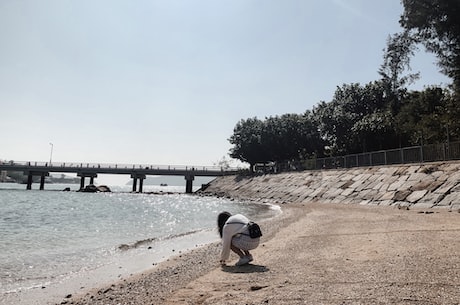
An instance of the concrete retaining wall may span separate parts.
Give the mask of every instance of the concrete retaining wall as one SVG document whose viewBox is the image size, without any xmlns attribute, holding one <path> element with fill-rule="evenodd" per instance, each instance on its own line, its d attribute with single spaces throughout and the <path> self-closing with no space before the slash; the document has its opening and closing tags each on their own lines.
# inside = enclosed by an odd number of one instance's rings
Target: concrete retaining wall
<svg viewBox="0 0 460 305">
<path fill-rule="evenodd" d="M 203 193 L 242 199 L 248 199 L 279 203 L 298 203 L 315 202 L 353 204 L 367 204 L 417 208 L 443 208 L 460 211 L 460 161 L 448 162 L 361 168 L 296 172 L 247 177 L 235 176 L 220 177 L 213 181 Z"/>
</svg>

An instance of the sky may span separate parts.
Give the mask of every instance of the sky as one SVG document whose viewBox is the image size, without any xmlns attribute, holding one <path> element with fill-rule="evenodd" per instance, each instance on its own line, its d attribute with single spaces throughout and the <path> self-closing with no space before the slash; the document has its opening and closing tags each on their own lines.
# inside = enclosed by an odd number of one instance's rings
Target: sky
<svg viewBox="0 0 460 305">
<path fill-rule="evenodd" d="M 0 0 L 0 160 L 39 161 L 98 163 L 210 166 L 227 157 L 232 144 L 227 141 L 238 121 L 254 117 L 263 118 L 290 113 L 302 114 L 322 101 L 330 101 L 338 85 L 354 83 L 366 84 L 379 78 L 378 72 L 388 36 L 401 31 L 398 21 L 403 9 L 399 0 L 139 0 L 132 1 L 117 0 Z M 421 72 L 421 77 L 411 88 L 419 90 L 428 85 L 446 85 L 450 81 L 438 72 L 434 57 L 421 49 L 412 62 L 412 72 Z"/>
</svg>

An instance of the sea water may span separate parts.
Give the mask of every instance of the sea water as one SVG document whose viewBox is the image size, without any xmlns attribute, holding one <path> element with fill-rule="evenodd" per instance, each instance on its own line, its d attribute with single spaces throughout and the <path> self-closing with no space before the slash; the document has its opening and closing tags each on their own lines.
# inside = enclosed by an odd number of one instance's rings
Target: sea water
<svg viewBox="0 0 460 305">
<path fill-rule="evenodd" d="M 260 220 L 272 217 L 280 211 L 273 206 L 234 201 L 227 199 L 195 196 L 176 192 L 183 191 L 183 187 L 144 187 L 146 191 L 162 192 L 165 194 L 137 194 L 129 192 L 129 187 L 114 187 L 112 193 L 100 193 L 64 192 L 65 185 L 45 185 L 46 190 L 25 190 L 25 185 L 9 184 L 0 184 L 0 297 L 7 294 L 48 285 L 90 270 L 94 270 L 110 264 L 122 256 L 136 255 L 137 251 L 145 251 L 156 252 L 160 255 L 173 255 L 170 248 L 166 254 L 163 252 L 167 246 L 177 245 L 187 239 L 192 244 L 204 244 L 218 240 L 216 228 L 216 216 L 222 211 L 246 214 L 250 219 Z"/>
</svg>

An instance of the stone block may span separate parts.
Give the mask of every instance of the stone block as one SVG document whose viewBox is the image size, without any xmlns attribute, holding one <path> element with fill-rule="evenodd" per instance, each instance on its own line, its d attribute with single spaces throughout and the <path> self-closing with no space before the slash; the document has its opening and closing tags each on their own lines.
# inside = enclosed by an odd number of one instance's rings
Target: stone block
<svg viewBox="0 0 460 305">
<path fill-rule="evenodd" d="M 455 192 L 460 192 L 460 181 L 457 185 L 452 188 L 451 188 L 450 192 L 454 193 Z"/>
<path fill-rule="evenodd" d="M 396 166 L 396 172 L 395 170 L 394 175 L 401 176 L 406 175 L 406 174 L 408 167 L 406 166 Z"/>
<path fill-rule="evenodd" d="M 381 185 L 382 183 L 382 182 L 378 180 L 373 180 L 375 181 L 371 181 L 366 187 L 368 189 L 374 189 L 378 190 L 380 188 L 376 188 L 377 185 Z"/>
<path fill-rule="evenodd" d="M 346 185 L 347 182 L 345 181 L 343 181 L 339 179 L 335 180 L 333 184 L 334 188 L 340 189 L 339 188 L 343 189 L 343 186 Z"/>
<path fill-rule="evenodd" d="M 425 196 L 425 194 L 429 191 L 425 190 L 420 190 L 418 191 L 413 191 L 408 197 L 407 195 L 406 201 L 408 201 L 412 203 L 414 203 L 418 201 Z"/>
<path fill-rule="evenodd" d="M 460 202 L 460 193 L 456 192 L 457 193 L 452 193 L 445 196 L 436 206 L 451 206 L 452 204 L 456 204 Z"/>
<path fill-rule="evenodd" d="M 408 202 L 404 201 L 397 201 L 392 205 L 394 206 L 398 208 L 398 209 L 405 210 L 409 210 L 409 208 L 412 204 Z"/>
<path fill-rule="evenodd" d="M 331 201 L 331 203 L 339 204 L 343 204 L 345 201 L 347 199 L 343 196 L 338 196 L 334 198 Z"/>
<path fill-rule="evenodd" d="M 444 170 L 442 171 L 452 173 L 459 172 L 460 170 L 460 163 L 458 162 L 448 162 L 442 165 L 441 170 Z"/>
<path fill-rule="evenodd" d="M 341 175 L 340 180 L 343 181 L 347 181 L 352 180 L 354 176 L 352 174 L 348 173 L 343 173 L 345 174 Z"/>
<path fill-rule="evenodd" d="M 336 188 L 330 188 L 329 190 L 324 193 L 322 197 L 324 198 L 328 198 L 332 199 L 340 195 L 343 191 L 342 189 Z"/>
<path fill-rule="evenodd" d="M 437 172 L 432 174 L 433 176 L 434 177 L 435 177 L 437 181 L 445 182 L 450 177 L 444 172 Z M 438 173 L 439 173 L 439 175 L 435 175 Z"/>
<path fill-rule="evenodd" d="M 433 192 L 437 193 L 446 194 L 450 192 L 451 189 L 455 187 L 458 183 L 457 181 L 446 181 Z"/>
<path fill-rule="evenodd" d="M 395 191 L 399 190 L 408 189 L 408 182 L 404 179 L 398 179 L 398 180 L 394 182 L 388 187 L 388 191 Z"/>
<path fill-rule="evenodd" d="M 356 181 L 360 181 L 368 179 L 371 175 L 369 174 L 360 173 L 354 177 L 353 178 L 352 180 Z"/>
<path fill-rule="evenodd" d="M 384 182 L 380 181 L 379 181 L 375 183 L 372 188 L 373 189 L 377 190 L 381 190 L 382 186 L 383 188 Z"/>
<path fill-rule="evenodd" d="M 419 202 L 415 203 L 412 207 L 415 209 L 428 209 L 433 207 L 434 205 L 433 203 L 427 202 Z"/>
<path fill-rule="evenodd" d="M 399 167 L 394 165 L 390 165 L 388 166 L 383 166 L 379 167 L 378 171 L 377 172 L 381 174 L 388 175 L 386 176 L 393 175 L 397 171 L 397 167 Z"/>
<path fill-rule="evenodd" d="M 348 196 L 352 194 L 352 192 L 353 194 L 355 190 L 352 188 L 348 188 L 344 190 L 343 190 L 341 194 L 343 196 Z"/>
<path fill-rule="evenodd" d="M 355 191 L 360 192 L 364 190 L 368 189 L 368 186 L 371 182 L 367 180 L 365 181 L 361 181 L 361 184 L 356 187 L 355 190 Z"/>
<path fill-rule="evenodd" d="M 387 190 L 390 191 L 395 191 L 400 188 L 403 184 L 403 182 L 399 181 L 397 181 L 392 183 L 388 186 Z"/>
<path fill-rule="evenodd" d="M 365 190 L 359 193 L 360 194 L 356 197 L 359 197 L 366 200 L 374 200 L 379 197 L 379 195 L 378 191 L 370 189 L 369 190 Z"/>
<path fill-rule="evenodd" d="M 322 194 L 327 190 L 325 190 L 321 188 L 318 188 L 314 190 L 310 195 L 310 197 L 314 198 L 317 197 L 318 197 L 318 198 L 322 196 Z"/>
<path fill-rule="evenodd" d="M 352 184 L 348 187 L 355 189 L 361 185 L 362 183 L 362 181 L 360 180 L 354 180 L 353 184 Z"/>
<path fill-rule="evenodd" d="M 393 198 L 394 201 L 405 201 L 406 199 L 412 192 L 408 190 L 403 190 L 405 191 L 396 191 L 396 192 Z"/>
<path fill-rule="evenodd" d="M 406 174 L 409 174 L 411 176 L 415 173 L 417 173 L 419 171 L 420 167 L 420 165 L 412 165 L 414 166 L 409 166 L 406 171 Z"/>
<path fill-rule="evenodd" d="M 388 200 L 393 201 L 393 199 L 395 195 L 396 192 L 394 191 L 386 191 L 388 192 L 384 192 L 377 200 L 383 201 L 387 201 Z"/>
<path fill-rule="evenodd" d="M 424 197 L 420 199 L 418 203 L 422 203 L 431 204 L 432 206 L 435 205 L 442 200 L 445 196 L 445 194 L 439 194 L 431 192 L 428 192 Z"/>
<path fill-rule="evenodd" d="M 452 172 L 449 174 L 449 178 L 446 180 L 450 181 L 454 181 L 452 182 L 458 181 L 456 182 L 460 181 L 460 172 Z"/>
<path fill-rule="evenodd" d="M 423 173 L 414 173 L 412 174 L 408 177 L 409 182 L 410 181 L 422 181 L 427 179 L 428 175 L 427 175 Z"/>
<path fill-rule="evenodd" d="M 412 186 L 412 190 L 415 191 L 422 190 L 426 190 L 430 192 L 432 192 L 436 189 L 441 185 L 443 184 L 443 182 L 431 180 L 426 180 L 424 181 L 418 182 L 418 183 Z"/>
<path fill-rule="evenodd" d="M 379 205 L 382 206 L 390 206 L 395 202 L 392 200 L 384 200 L 382 201 L 378 201 Z"/>
</svg>

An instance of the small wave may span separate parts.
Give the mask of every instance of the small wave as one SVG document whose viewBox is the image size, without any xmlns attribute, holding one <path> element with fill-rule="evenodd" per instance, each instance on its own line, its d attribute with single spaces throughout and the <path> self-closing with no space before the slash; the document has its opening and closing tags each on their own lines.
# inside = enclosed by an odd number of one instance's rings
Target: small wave
<svg viewBox="0 0 460 305">
<path fill-rule="evenodd" d="M 170 235 L 160 238 L 154 237 L 156 238 L 149 238 L 137 241 L 132 244 L 122 244 L 118 246 L 118 249 L 124 251 L 137 248 L 143 245 L 152 243 L 156 241 L 169 240 L 182 237 L 187 236 L 198 233 L 204 231 L 202 230 L 195 230 L 191 231 Z"/>
<path fill-rule="evenodd" d="M 136 241 L 135 243 L 131 244 L 122 244 L 118 246 L 118 249 L 124 251 L 131 249 L 137 248 L 145 244 L 151 243 L 160 239 L 156 238 L 147 238 L 147 239 Z"/>
</svg>

